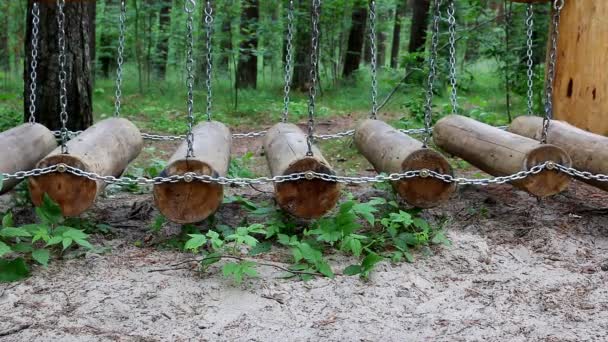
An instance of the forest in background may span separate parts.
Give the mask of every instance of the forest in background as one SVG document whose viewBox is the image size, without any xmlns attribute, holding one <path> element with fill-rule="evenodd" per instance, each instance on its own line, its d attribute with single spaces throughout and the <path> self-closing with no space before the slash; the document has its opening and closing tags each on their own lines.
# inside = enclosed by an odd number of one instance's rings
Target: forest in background
<svg viewBox="0 0 608 342">
<path fill-rule="evenodd" d="M 233 123 L 252 124 L 275 121 L 281 113 L 284 76 L 286 22 L 288 2 L 214 0 L 213 62 L 214 68 L 214 113 L 216 118 Z M 508 110 L 521 115 L 525 109 L 526 73 L 525 58 L 525 5 L 503 0 L 456 0 L 458 83 L 463 113 L 493 123 L 506 121 Z M 141 121 L 145 128 L 167 132 L 182 132 L 184 126 L 179 120 L 185 111 L 186 14 L 182 0 L 128 0 L 127 5 L 123 115 Z M 397 113 L 403 126 L 419 126 L 423 106 L 430 0 L 387 0 L 377 2 L 377 30 L 380 102 L 398 87 L 382 111 Z M 318 116 L 369 111 L 370 102 L 368 1 L 327 0 L 322 3 L 319 76 L 320 92 Z M 7 1 L 0 5 L 0 43 L 1 111 L 7 114 L 0 124 L 5 129 L 24 117 L 24 73 L 25 55 L 29 53 L 27 1 Z M 114 84 L 119 27 L 120 0 L 98 0 L 87 15 L 94 18 L 94 43 L 91 47 L 93 112 L 96 119 L 110 116 L 113 111 Z M 310 43 L 310 1 L 295 1 L 294 61 L 292 115 L 299 117 L 306 113 L 306 91 L 309 85 Z M 549 6 L 535 6 L 534 53 L 537 109 L 541 108 L 543 73 Z M 202 117 L 204 98 L 204 36 L 203 3 L 198 2 L 195 14 L 196 114 Z M 447 112 L 447 30 L 446 12 L 444 7 L 441 24 L 439 65 L 440 69 L 435 88 L 438 96 L 435 107 L 439 113 Z"/>
</svg>

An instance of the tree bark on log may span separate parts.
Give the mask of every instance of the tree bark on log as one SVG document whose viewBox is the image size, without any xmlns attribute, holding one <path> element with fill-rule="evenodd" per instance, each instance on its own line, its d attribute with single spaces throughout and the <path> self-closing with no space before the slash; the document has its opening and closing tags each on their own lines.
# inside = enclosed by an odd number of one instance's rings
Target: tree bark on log
<svg viewBox="0 0 608 342">
<path fill-rule="evenodd" d="M 563 149 L 570 155 L 573 167 L 582 171 L 586 171 L 597 174 L 608 174 L 608 137 L 601 136 L 578 128 L 562 121 L 553 120 L 550 125 L 547 136 L 547 142 Z M 543 119 L 539 117 L 525 116 L 520 116 L 513 121 L 508 130 L 513 133 L 537 140 L 541 139 L 542 135 Z M 608 191 L 608 182 L 601 182 L 580 178 L 580 180 L 588 183 L 604 190 Z"/>
<path fill-rule="evenodd" d="M 57 145 L 56 140 L 52 132 L 42 125 L 26 123 L 1 133 L 0 134 L 0 173 L 14 173 L 20 171 L 27 171 L 33 169 L 39 161 L 55 149 Z M 22 180 L 5 180 L 0 188 L 0 194 L 7 192 Z"/>
<path fill-rule="evenodd" d="M 67 143 L 69 154 L 62 154 L 60 146 L 38 163 L 37 167 L 42 168 L 62 163 L 88 172 L 92 172 L 104 176 L 120 176 L 127 167 L 129 163 L 137 157 L 143 148 L 143 140 L 137 127 L 128 120 L 119 118 L 112 118 L 98 122 Z M 97 181 L 67 173 L 57 172 L 29 179 L 29 187 L 33 203 L 37 206 L 41 204 L 45 193 L 49 195 L 60 206 L 64 216 L 72 217 L 80 214 L 89 208 L 94 202 L 97 196 L 105 189 L 106 183 L 102 181 Z"/>
<path fill-rule="evenodd" d="M 357 148 L 374 167 L 378 173 L 401 173 L 405 171 L 427 169 L 443 174 L 453 174 L 451 166 L 443 156 L 435 151 L 424 147 L 420 141 L 410 137 L 387 124 L 381 121 L 368 119 L 358 126 L 355 132 L 354 141 Z M 392 182 L 393 186 L 397 192 L 405 201 L 414 206 L 422 208 L 430 208 L 438 205 L 447 200 L 451 194 L 455 191 L 456 187 L 453 183 L 448 183 L 431 177 L 423 178 L 418 177 Z"/>
<path fill-rule="evenodd" d="M 284 123 L 279 123 L 269 130 L 264 139 L 264 148 L 272 177 L 282 175 L 310 171 L 328 174 L 335 174 L 328 162 L 326 161 L 317 147 L 313 146 L 313 156 L 306 156 L 307 151 L 306 134 L 294 124 Z M 275 184 L 275 192 L 276 200 L 280 207 L 294 216 L 307 219 L 317 218 L 323 216 L 335 206 L 340 196 L 340 187 L 338 183 L 325 181 L 319 179 L 282 182 Z"/>
<path fill-rule="evenodd" d="M 449 115 L 438 121 L 435 125 L 433 132 L 434 143 L 447 152 L 461 158 L 493 176 L 506 176 L 531 168 L 547 161 L 551 161 L 567 166 L 571 166 L 571 159 L 565 151 L 553 145 L 541 145 L 537 141 L 508 132 L 499 129 L 460 115 Z M 545 170 L 540 173 L 511 183 L 515 186 L 541 198 L 556 194 L 566 189 L 570 180 L 569 176 L 554 170 Z"/>
<path fill-rule="evenodd" d="M 186 140 L 182 143 L 170 159 L 167 166 L 161 175 L 165 177 L 193 173 L 215 177 L 226 176 L 229 168 L 232 136 L 229 128 L 221 123 L 213 121 L 198 124 L 193 130 L 194 138 L 194 157 L 186 158 L 188 146 Z M 154 198 L 156 206 L 165 217 L 174 222 L 183 224 L 199 222 L 205 219 L 216 211 L 223 201 L 223 185 L 214 183 L 208 183 L 196 181 L 184 182 L 161 184 L 154 186 Z"/>
</svg>

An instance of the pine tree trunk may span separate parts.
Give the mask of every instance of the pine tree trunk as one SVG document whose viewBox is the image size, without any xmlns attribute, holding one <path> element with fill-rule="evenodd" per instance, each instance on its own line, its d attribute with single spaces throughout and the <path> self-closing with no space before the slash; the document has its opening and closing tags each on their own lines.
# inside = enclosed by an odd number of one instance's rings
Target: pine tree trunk
<svg viewBox="0 0 608 342">
<path fill-rule="evenodd" d="M 412 2 L 412 11 L 413 9 L 410 35 L 410 41 L 408 50 L 410 53 L 419 52 L 423 51 L 425 46 L 426 40 L 426 36 L 428 21 L 430 5 L 430 0 L 416 0 Z"/>
<path fill-rule="evenodd" d="M 301 0 L 293 5 L 296 6 L 297 14 L 295 17 L 296 25 L 296 33 L 294 45 L 295 50 L 293 78 L 292 83 L 292 87 L 301 91 L 308 91 L 310 84 L 310 58 L 311 36 L 311 16 L 311 5 L 308 0 Z"/>
<path fill-rule="evenodd" d="M 89 1 L 78 2 L 68 1 L 65 6 L 66 57 L 67 89 L 67 112 L 69 116 L 67 127 L 71 130 L 84 130 L 93 123 L 92 110 L 92 103 L 93 75 L 95 55 L 95 21 L 96 9 L 95 2 Z M 37 121 L 52 130 L 58 130 L 61 126 L 59 118 L 60 109 L 59 96 L 58 30 L 55 2 L 40 2 L 40 30 L 38 76 L 37 80 L 38 94 L 36 105 L 37 109 Z M 31 60 L 31 15 L 32 3 L 30 0 L 28 7 L 26 38 L 24 42 L 25 47 L 24 98 L 24 119 L 28 118 L 30 80 L 28 71 Z"/>
<path fill-rule="evenodd" d="M 154 68 L 158 78 L 164 80 L 165 78 L 167 66 L 169 43 L 171 19 L 172 4 L 172 0 L 162 0 L 159 15 L 159 36 L 156 48 L 156 55 Z"/>
<path fill-rule="evenodd" d="M 237 71 L 236 88 L 256 88 L 257 82 L 257 50 L 258 46 L 257 25 L 259 18 L 259 4 L 258 0 L 247 0 L 243 2 L 240 31 L 243 39 L 240 45 L 240 52 L 239 61 L 237 67 Z"/>
<path fill-rule="evenodd" d="M 352 75 L 354 71 L 358 69 L 361 61 L 361 57 L 365 36 L 364 38 L 365 32 L 367 12 L 365 5 L 359 4 L 353 8 L 351 29 L 349 35 L 344 67 L 343 73 L 343 77 L 348 77 Z"/>
<path fill-rule="evenodd" d="M 225 4 L 221 21 L 221 31 L 222 31 L 220 43 L 220 54 L 218 62 L 218 68 L 224 71 L 228 71 L 230 62 L 230 58 L 233 50 L 231 28 L 232 30 L 232 18 L 230 15 L 230 5 L 227 1 L 223 4 Z"/>
</svg>

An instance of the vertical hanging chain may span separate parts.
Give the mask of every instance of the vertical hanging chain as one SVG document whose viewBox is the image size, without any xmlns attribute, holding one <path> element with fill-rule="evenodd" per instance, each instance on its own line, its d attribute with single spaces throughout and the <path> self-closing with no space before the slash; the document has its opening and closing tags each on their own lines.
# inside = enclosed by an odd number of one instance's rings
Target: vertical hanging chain
<svg viewBox="0 0 608 342">
<path fill-rule="evenodd" d="M 533 115 L 534 85 L 534 72 L 533 49 L 533 45 L 534 13 L 533 9 L 534 7 L 532 3 L 527 4 L 526 17 L 526 21 L 527 51 L 526 53 L 527 59 L 527 115 Z"/>
<path fill-rule="evenodd" d="M 370 63 L 371 75 L 371 92 L 372 106 L 370 116 L 371 119 L 377 119 L 378 104 L 377 103 L 378 86 L 377 79 L 377 55 L 376 32 L 376 24 L 377 20 L 376 13 L 376 4 L 374 0 L 369 3 L 370 41 L 370 51 L 371 59 Z"/>
<path fill-rule="evenodd" d="M 455 8 L 455 4 L 454 0 L 450 0 L 448 5 L 447 14 L 448 12 L 449 35 L 449 79 L 451 87 L 451 96 L 452 114 L 458 114 L 457 80 L 456 49 L 456 27 Z"/>
<path fill-rule="evenodd" d="M 429 72 L 427 82 L 426 100 L 424 110 L 424 117 L 425 135 L 423 141 L 423 146 L 427 148 L 429 140 L 432 134 L 431 128 L 432 122 L 432 113 L 433 89 L 436 73 L 436 63 L 438 44 L 438 39 L 440 15 L 440 8 L 442 0 L 435 0 L 434 5 L 432 28 L 432 35 L 431 39 L 428 59 L 429 67 Z"/>
<path fill-rule="evenodd" d="M 58 34 L 58 38 L 59 54 L 58 58 L 59 66 L 59 81 L 60 85 L 59 94 L 59 100 L 61 109 L 60 113 L 61 129 L 61 152 L 65 154 L 69 153 L 68 148 L 66 144 L 69 137 L 68 135 L 67 122 L 69 118 L 67 111 L 67 82 L 66 61 L 65 14 L 64 12 L 65 0 L 57 0 L 57 12 Z"/>
<path fill-rule="evenodd" d="M 125 40 L 125 35 L 126 7 L 125 0 L 121 0 L 120 5 L 119 28 L 119 39 L 117 59 L 116 81 L 115 100 L 115 107 L 114 116 L 119 118 L 121 110 L 122 85 L 123 73 L 124 54 Z"/>
<path fill-rule="evenodd" d="M 212 64 L 213 60 L 212 53 L 212 35 L 214 18 L 213 15 L 213 8 L 210 0 L 207 0 L 205 5 L 204 12 L 205 17 L 204 19 L 206 31 L 206 88 L 207 92 L 206 103 L 206 116 L 208 121 L 211 121 L 212 111 Z"/>
<path fill-rule="evenodd" d="M 31 60 L 30 69 L 31 67 L 30 76 L 30 94 L 29 98 L 30 102 L 29 107 L 29 123 L 33 125 L 36 121 L 35 115 L 36 109 L 37 73 L 38 59 L 38 41 L 40 17 L 39 2 L 34 1 L 32 5 L 32 29 L 31 36 L 32 34 L 31 45 Z"/>
<path fill-rule="evenodd" d="M 306 156 L 313 156 L 312 146 L 314 141 L 314 129 L 315 123 L 314 119 L 315 111 L 315 106 L 317 86 L 318 49 L 320 32 L 319 29 L 319 21 L 321 0 L 312 0 L 312 21 L 311 44 L 311 52 L 310 56 L 311 60 L 310 79 L 311 82 L 309 90 L 308 121 L 308 127 L 307 146 L 308 150 Z"/>
<path fill-rule="evenodd" d="M 552 33 L 550 39 L 551 48 L 550 49 L 547 75 L 545 91 L 545 115 L 543 121 L 543 128 L 541 140 L 541 144 L 546 144 L 549 126 L 553 116 L 553 90 L 556 70 L 557 54 L 557 47 L 559 35 L 559 27 L 561 12 L 564 5 L 564 0 L 553 0 Z"/>
<path fill-rule="evenodd" d="M 195 0 L 185 0 L 184 9 L 187 14 L 187 19 L 186 23 L 187 29 L 187 49 L 186 64 L 187 76 L 186 80 L 187 88 L 187 133 L 186 137 L 187 147 L 187 153 L 186 158 L 194 157 L 194 137 L 193 132 L 194 116 L 193 112 L 194 108 L 194 90 L 193 92 L 194 84 L 194 58 L 193 60 L 194 42 L 193 13 L 196 8 L 196 4 Z"/>
<path fill-rule="evenodd" d="M 294 4 L 293 0 L 290 0 L 287 15 L 287 28 L 286 51 L 285 61 L 284 90 L 284 106 L 282 116 L 282 122 L 285 123 L 288 121 L 289 108 L 290 96 L 289 98 L 292 78 L 293 60 L 293 45 L 294 23 Z"/>
</svg>

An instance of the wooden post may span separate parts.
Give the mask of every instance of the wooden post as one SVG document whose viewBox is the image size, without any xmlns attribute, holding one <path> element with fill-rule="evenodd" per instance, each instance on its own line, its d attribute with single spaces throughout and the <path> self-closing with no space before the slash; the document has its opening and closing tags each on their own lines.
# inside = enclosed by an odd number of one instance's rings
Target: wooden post
<svg viewBox="0 0 608 342">
<path fill-rule="evenodd" d="M 229 167 L 232 135 L 228 127 L 218 122 L 202 122 L 193 128 L 194 140 L 194 157 L 186 158 L 188 146 L 186 140 L 181 144 L 168 162 L 167 166 L 161 175 L 163 176 L 182 175 L 188 173 L 195 173 L 200 175 L 219 176 L 226 176 Z M 219 208 L 223 199 L 223 186 L 216 183 L 208 183 L 196 181 L 188 182 L 183 182 L 154 185 L 154 199 L 157 207 L 163 215 L 173 222 L 185 224 L 198 222 L 205 219 Z"/>
<path fill-rule="evenodd" d="M 51 152 L 57 145 L 56 140 L 52 132 L 42 125 L 26 123 L 1 133 L 0 134 L 0 173 L 14 173 L 20 171 L 27 171 L 33 169 L 39 161 Z M 20 182 L 20 180 L 5 180 L 0 188 L 0 194 L 7 192 Z"/>
<path fill-rule="evenodd" d="M 553 145 L 541 145 L 537 141 L 508 132 L 499 129 L 460 115 L 449 115 L 438 121 L 434 128 L 434 142 L 445 151 L 461 158 L 493 176 L 506 176 L 523 170 L 527 170 L 536 165 L 551 161 L 567 166 L 571 166 L 571 159 L 565 151 Z M 546 197 L 560 192 L 567 188 L 570 178 L 565 174 L 552 170 L 545 170 L 540 173 L 512 183 L 514 185 L 538 197 Z"/>
<path fill-rule="evenodd" d="M 88 172 L 92 172 L 104 176 L 120 176 L 130 162 L 138 156 L 143 146 L 143 140 L 140 132 L 135 125 L 126 119 L 112 118 L 101 121 L 92 126 L 67 143 L 69 154 L 62 154 L 60 146 L 38 163 L 37 167 L 46 167 L 62 163 Z M 94 181 L 87 178 L 74 175 L 67 173 L 54 173 L 29 179 L 29 186 L 32 200 L 35 205 L 41 205 L 45 192 L 60 206 L 64 216 L 77 216 L 90 207 L 94 202 L 98 194 L 102 192 L 106 185 L 103 181 Z"/>
<path fill-rule="evenodd" d="M 382 121 L 367 119 L 355 130 L 354 141 L 357 148 L 375 168 L 377 172 L 392 173 L 400 173 L 410 170 L 418 170 L 425 169 L 435 171 L 442 174 L 453 174 L 451 166 L 443 156 L 435 151 L 424 147 L 421 142 L 402 133 Z M 456 188 L 453 183 L 447 183 L 432 177 L 422 178 L 417 177 L 393 182 L 394 188 L 403 199 L 414 206 L 422 208 L 429 208 L 446 201 Z"/>
<path fill-rule="evenodd" d="M 605 47 L 608 40 L 608 1 L 602 0 L 566 0 L 561 15 L 557 54 L 557 60 L 553 99 L 555 119 L 565 121 L 584 130 L 603 135 L 608 135 L 608 73 L 606 66 L 608 59 L 608 51 Z"/>
<path fill-rule="evenodd" d="M 575 127 L 565 122 L 553 120 L 550 125 L 547 137 L 547 142 L 563 149 L 568 153 L 572 160 L 573 167 L 582 171 L 586 171 L 597 174 L 608 174 L 608 137 L 606 137 L 591 133 Z M 536 140 L 540 140 L 542 136 L 543 119 L 539 117 L 525 116 L 520 116 L 513 121 L 509 127 L 509 131 Z M 604 190 L 608 191 L 608 183 L 582 179 L 579 180 L 586 182 Z"/>
<path fill-rule="evenodd" d="M 279 123 L 271 128 L 266 135 L 264 141 L 264 149 L 272 176 L 282 175 L 310 171 L 329 174 L 335 174 L 329 164 L 323 157 L 319 149 L 313 146 L 313 156 L 306 156 L 307 149 L 306 134 L 295 125 L 287 123 Z M 307 219 L 320 217 L 332 209 L 336 204 L 340 195 L 340 188 L 338 183 L 325 181 L 317 179 L 305 180 L 291 181 L 275 184 L 276 200 L 280 207 L 294 216 Z"/>
</svg>

